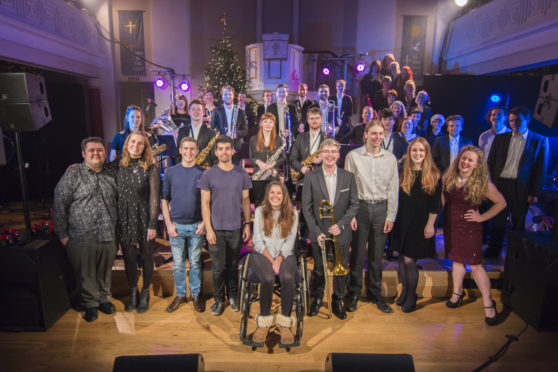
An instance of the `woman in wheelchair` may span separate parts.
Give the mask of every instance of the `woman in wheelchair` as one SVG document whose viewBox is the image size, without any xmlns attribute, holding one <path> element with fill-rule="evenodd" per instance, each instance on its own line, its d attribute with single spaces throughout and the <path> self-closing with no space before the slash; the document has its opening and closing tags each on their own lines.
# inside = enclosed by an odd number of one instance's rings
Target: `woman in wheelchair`
<svg viewBox="0 0 558 372">
<path fill-rule="evenodd" d="M 261 343 L 265 342 L 269 328 L 273 326 L 273 316 L 271 312 L 271 307 L 275 278 L 278 274 L 281 284 L 281 313 L 277 315 L 277 323 L 280 330 L 281 344 L 292 345 L 295 341 L 291 328 L 295 325 L 295 320 L 291 315 L 295 293 L 295 273 L 297 269 L 297 259 L 294 253 L 294 245 L 297 234 L 298 214 L 292 207 L 285 184 L 273 180 L 267 186 L 263 203 L 255 210 L 254 231 L 253 239 L 254 251 L 250 259 L 250 267 L 257 276 L 260 282 L 260 313 L 256 317 L 257 327 L 251 338 L 254 343 Z"/>
</svg>

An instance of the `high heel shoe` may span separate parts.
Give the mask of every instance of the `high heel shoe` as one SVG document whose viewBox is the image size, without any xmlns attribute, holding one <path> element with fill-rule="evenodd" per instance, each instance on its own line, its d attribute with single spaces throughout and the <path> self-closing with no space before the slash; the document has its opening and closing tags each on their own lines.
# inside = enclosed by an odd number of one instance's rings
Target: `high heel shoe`
<svg viewBox="0 0 558 372">
<path fill-rule="evenodd" d="M 495 301 L 492 298 L 492 305 L 488 307 L 485 307 L 485 309 L 493 308 L 495 313 L 493 317 L 485 317 L 485 321 L 487 325 L 491 326 L 495 326 L 497 323 L 498 314 Z"/>
<path fill-rule="evenodd" d="M 402 289 L 400 296 L 397 298 L 395 302 L 397 306 L 402 306 L 405 302 L 407 295 L 407 291 L 408 291 L 407 287 L 403 286 Z"/>
<path fill-rule="evenodd" d="M 446 303 L 446 307 L 451 308 L 455 308 L 459 307 L 462 303 L 466 293 L 464 292 L 466 291 L 462 290 L 461 294 L 456 293 L 452 293 L 458 296 L 458 300 L 456 302 L 452 302 L 450 296 L 450 300 L 449 298 Z"/>
</svg>

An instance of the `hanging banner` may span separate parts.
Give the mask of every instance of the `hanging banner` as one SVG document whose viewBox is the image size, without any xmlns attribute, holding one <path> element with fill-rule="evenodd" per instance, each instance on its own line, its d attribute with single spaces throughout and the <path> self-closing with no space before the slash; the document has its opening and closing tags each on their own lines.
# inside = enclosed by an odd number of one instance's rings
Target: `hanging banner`
<svg viewBox="0 0 558 372">
<path fill-rule="evenodd" d="M 427 24 L 428 16 L 405 15 L 403 21 L 402 45 L 401 54 L 401 64 L 409 66 L 412 69 L 415 79 L 424 75 L 425 48 Z"/>
<path fill-rule="evenodd" d="M 119 28 L 120 42 L 135 53 L 145 58 L 144 42 L 143 11 L 118 11 L 119 15 Z M 124 48 L 120 46 L 121 71 L 122 75 L 146 75 L 146 69 L 144 60 L 134 55 Z"/>
</svg>

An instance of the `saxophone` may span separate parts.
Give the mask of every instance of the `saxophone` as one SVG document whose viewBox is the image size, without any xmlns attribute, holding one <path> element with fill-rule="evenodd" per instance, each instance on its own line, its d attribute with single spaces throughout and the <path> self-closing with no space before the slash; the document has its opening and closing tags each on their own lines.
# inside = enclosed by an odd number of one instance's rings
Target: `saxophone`
<svg viewBox="0 0 558 372">
<path fill-rule="evenodd" d="M 267 180 L 270 176 L 274 176 L 274 178 L 277 174 L 277 173 L 276 169 L 275 169 L 264 171 L 260 169 L 255 173 L 253 174 L 252 179 L 255 180 Z M 266 164 L 270 164 L 278 159 L 282 152 L 285 148 L 287 144 L 283 142 L 282 146 L 277 149 L 274 153 L 266 162 Z"/>
<path fill-rule="evenodd" d="M 322 148 L 321 144 L 320 147 L 313 153 L 301 162 L 302 167 L 303 166 L 307 166 L 312 164 L 313 159 L 315 159 L 320 153 L 322 149 Z M 303 175 L 299 172 L 292 168 L 291 169 L 291 180 L 295 182 L 302 178 Z"/>
<path fill-rule="evenodd" d="M 206 159 L 220 134 L 217 130 L 215 135 L 210 141 L 204 149 L 197 155 L 195 159 L 195 163 L 200 166 L 202 166 L 207 169 L 209 168 L 209 164 L 202 165 L 206 162 Z"/>
</svg>

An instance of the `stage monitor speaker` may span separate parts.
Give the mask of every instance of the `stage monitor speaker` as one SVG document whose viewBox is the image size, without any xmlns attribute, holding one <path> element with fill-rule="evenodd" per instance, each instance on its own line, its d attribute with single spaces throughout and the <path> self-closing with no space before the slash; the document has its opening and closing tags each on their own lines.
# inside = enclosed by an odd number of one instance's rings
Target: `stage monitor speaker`
<svg viewBox="0 0 558 372">
<path fill-rule="evenodd" d="M 551 233 L 514 232 L 509 236 L 503 277 L 502 302 L 511 309 L 526 322 L 538 330 L 545 330 L 558 331 L 558 242 L 551 242 Z"/>
<path fill-rule="evenodd" d="M 0 329 L 15 331 L 44 331 L 54 324 L 70 307 L 64 279 L 62 275 L 61 265 L 65 257 L 65 249 L 57 239 L 47 240 L 36 240 L 29 241 L 24 247 L 16 244 L 0 249 L 0 307 Z"/>
<path fill-rule="evenodd" d="M 553 75 L 549 75 L 543 76 L 540 89 L 539 97 L 537 101 L 533 115 L 534 118 L 547 126 L 552 128 L 558 124 L 558 73 Z"/>
<path fill-rule="evenodd" d="M 52 120 L 47 97 L 45 82 L 43 77 L 36 75 L 24 73 L 2 73 L 0 76 L 0 126 L 6 130 L 11 131 L 32 131 L 37 130 Z"/>
<path fill-rule="evenodd" d="M 126 356 L 120 356 L 115 358 L 113 369 L 113 372 L 141 372 L 154 371 L 177 372 L 203 372 L 205 369 L 203 356 L 200 354 L 172 354 L 168 355 L 148 355 Z"/>
<path fill-rule="evenodd" d="M 408 354 L 368 354 L 346 353 L 331 353 L 326 356 L 325 372 L 350 372 L 354 371 L 363 372 L 415 372 L 414 365 L 412 356 Z"/>
</svg>

